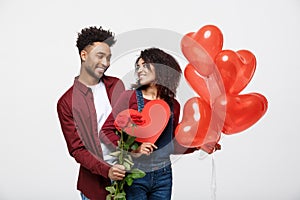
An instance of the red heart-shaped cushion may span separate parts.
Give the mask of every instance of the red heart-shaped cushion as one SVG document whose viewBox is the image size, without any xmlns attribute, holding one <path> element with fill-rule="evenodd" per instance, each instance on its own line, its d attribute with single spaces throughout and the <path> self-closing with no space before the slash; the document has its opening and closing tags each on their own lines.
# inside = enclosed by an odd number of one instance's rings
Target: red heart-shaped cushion
<svg viewBox="0 0 300 200">
<path fill-rule="evenodd" d="M 258 93 L 251 93 L 249 94 L 235 95 L 231 95 L 227 94 L 225 101 L 219 101 L 217 98 L 215 105 L 214 104 L 216 111 L 218 108 L 218 106 L 226 106 L 226 115 L 222 132 L 225 134 L 232 134 L 240 132 L 245 130 L 250 127 L 258 121 L 265 113 L 267 109 L 268 105 L 267 99 L 262 95 Z"/>
<path fill-rule="evenodd" d="M 140 125 L 133 127 L 130 126 L 123 129 L 128 134 L 136 137 L 136 141 L 141 142 L 146 142 L 155 143 L 165 128 L 169 120 L 170 116 L 170 110 L 169 106 L 165 101 L 161 100 L 150 100 L 144 107 L 141 113 L 136 110 L 131 109 L 127 109 L 119 113 L 116 119 L 120 116 L 128 116 L 129 118 L 134 115 L 139 116 L 137 115 L 142 115 L 142 117 L 145 122 L 141 125 Z"/>
<path fill-rule="evenodd" d="M 215 60 L 216 65 L 223 80 L 224 87 L 227 93 L 233 94 L 237 94 L 243 90 L 247 86 L 254 74 L 256 67 L 256 59 L 254 55 L 250 51 L 244 50 L 240 50 L 236 52 L 229 50 L 222 50 L 217 56 Z"/>
</svg>

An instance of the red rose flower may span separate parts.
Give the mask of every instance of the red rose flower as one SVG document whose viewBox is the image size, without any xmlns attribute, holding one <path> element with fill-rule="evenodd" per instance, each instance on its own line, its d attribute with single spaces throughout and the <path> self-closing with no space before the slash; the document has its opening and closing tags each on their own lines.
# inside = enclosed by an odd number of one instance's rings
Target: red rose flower
<svg viewBox="0 0 300 200">
<path fill-rule="evenodd" d="M 128 125 L 130 118 L 128 116 L 124 115 L 118 115 L 114 122 L 115 127 L 120 131 L 121 130 L 128 126 Z"/>
<path fill-rule="evenodd" d="M 135 114 L 132 109 L 128 109 L 120 112 L 117 116 L 114 122 L 115 127 L 119 131 L 115 134 L 119 135 L 118 146 L 115 152 L 113 152 L 109 155 L 116 157 L 118 164 L 123 165 L 128 172 L 125 176 L 123 180 L 119 180 L 112 182 L 111 186 L 107 186 L 106 189 L 109 193 L 105 198 L 110 200 L 117 199 L 126 199 L 125 196 L 126 194 L 124 189 L 124 185 L 132 186 L 133 179 L 141 178 L 145 176 L 145 172 L 142 171 L 137 168 L 133 168 L 134 164 L 130 152 L 137 149 L 139 145 L 135 142 L 136 136 L 132 135 L 126 133 L 126 130 L 130 129 L 134 131 L 137 126 L 145 123 L 145 121 L 140 113 L 136 112 Z"/>
<path fill-rule="evenodd" d="M 132 122 L 133 123 L 138 126 L 140 126 L 144 124 L 145 124 L 145 119 L 142 118 L 144 117 L 140 114 L 138 114 L 134 113 L 136 114 L 130 113 L 130 117 Z"/>
</svg>

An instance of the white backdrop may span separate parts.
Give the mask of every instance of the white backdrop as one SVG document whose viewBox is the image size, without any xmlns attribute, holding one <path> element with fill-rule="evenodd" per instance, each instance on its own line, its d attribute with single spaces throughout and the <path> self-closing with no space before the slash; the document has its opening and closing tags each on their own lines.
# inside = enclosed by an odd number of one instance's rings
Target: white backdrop
<svg viewBox="0 0 300 200">
<path fill-rule="evenodd" d="M 251 82 L 243 92 L 259 92 L 267 97 L 269 104 L 268 111 L 259 122 L 247 130 L 235 135 L 225 136 L 221 139 L 222 150 L 215 153 L 217 195 L 217 200 L 262 200 L 266 199 L 281 200 L 300 200 L 300 168 L 299 131 L 297 127 L 299 120 L 299 80 L 300 66 L 299 62 L 300 44 L 300 0 L 251 0 L 247 1 L 235 0 L 187 0 L 179 2 L 168 0 L 139 1 L 135 0 L 121 1 L 96 1 L 60 0 L 42 1 L 0 0 L 0 64 L 1 68 L 0 141 L 0 200 L 62 199 L 67 200 L 80 199 L 76 186 L 78 165 L 68 154 L 56 113 L 56 102 L 63 92 L 71 86 L 73 79 L 79 72 L 79 58 L 75 44 L 77 33 L 84 27 L 92 25 L 101 25 L 112 30 L 116 35 L 143 28 L 170 30 L 180 34 L 195 31 L 207 24 L 213 24 L 220 28 L 224 36 L 224 49 L 248 49 L 257 57 L 257 69 Z M 189 199 L 211 199 L 212 155 L 200 159 L 201 154 L 197 152 L 177 159 L 173 166 L 174 176 L 173 200 Z M 133 66 L 134 58 L 127 56 L 113 63 L 108 73 L 121 77 L 127 72 L 120 69 L 129 69 Z M 183 68 L 185 60 L 180 58 Z"/>
</svg>

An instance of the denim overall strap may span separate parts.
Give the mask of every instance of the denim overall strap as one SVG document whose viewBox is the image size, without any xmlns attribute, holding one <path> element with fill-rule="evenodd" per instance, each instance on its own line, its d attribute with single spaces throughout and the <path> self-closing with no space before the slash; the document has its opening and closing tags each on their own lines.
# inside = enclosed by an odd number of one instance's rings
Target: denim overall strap
<svg viewBox="0 0 300 200">
<path fill-rule="evenodd" d="M 173 110 L 173 105 L 172 103 L 170 107 L 171 111 L 171 115 L 169 121 L 165 130 L 163 131 L 168 133 L 166 134 L 162 134 L 162 136 L 157 142 L 159 147 L 162 147 L 166 145 L 172 141 L 173 122 L 174 114 Z M 138 111 L 141 112 L 144 107 L 144 101 L 142 91 L 140 89 L 136 89 L 136 95 L 138 107 Z"/>
<path fill-rule="evenodd" d="M 173 104 L 170 105 L 171 115 L 169 121 L 163 132 L 160 137 L 159 137 L 155 143 L 158 148 L 157 150 L 155 149 L 151 155 L 147 156 L 142 156 L 138 158 L 134 159 L 136 164 L 136 167 L 146 172 L 152 171 L 158 169 L 163 168 L 170 165 L 171 164 L 170 157 L 170 153 L 171 155 L 174 151 L 173 136 L 173 131 L 174 123 L 173 125 L 174 113 L 174 108 Z M 144 99 L 141 90 L 137 89 L 136 91 L 136 95 L 138 107 L 138 111 L 141 112 L 144 107 Z"/>
<path fill-rule="evenodd" d="M 174 127 L 173 123 L 174 115 L 173 109 L 173 105 L 172 103 L 170 107 L 171 111 L 171 115 L 168 123 L 165 129 L 159 139 L 158 139 L 156 143 L 159 148 L 161 148 L 167 145 L 170 145 L 172 143 L 173 135 L 173 125 Z M 172 149 L 168 149 L 172 151 L 173 151 L 173 147 L 174 148 L 173 146 Z"/>
<path fill-rule="evenodd" d="M 142 91 L 140 89 L 136 89 L 136 95 L 138 107 L 138 111 L 141 112 L 144 107 L 144 101 Z"/>
</svg>

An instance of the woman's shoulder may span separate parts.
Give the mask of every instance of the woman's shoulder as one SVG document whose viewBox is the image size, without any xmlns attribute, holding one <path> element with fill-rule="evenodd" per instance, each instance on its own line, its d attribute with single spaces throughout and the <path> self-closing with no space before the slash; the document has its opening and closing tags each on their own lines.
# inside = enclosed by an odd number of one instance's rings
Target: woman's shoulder
<svg viewBox="0 0 300 200">
<path fill-rule="evenodd" d="M 180 104 L 177 99 L 174 98 L 173 100 L 173 104 L 174 108 L 179 108 L 180 110 Z"/>
</svg>

